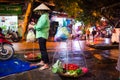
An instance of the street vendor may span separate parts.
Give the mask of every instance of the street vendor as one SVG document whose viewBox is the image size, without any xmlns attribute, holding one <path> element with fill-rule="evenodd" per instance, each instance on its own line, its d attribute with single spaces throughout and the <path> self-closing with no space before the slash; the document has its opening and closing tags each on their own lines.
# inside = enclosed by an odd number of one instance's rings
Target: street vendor
<svg viewBox="0 0 120 80">
<path fill-rule="evenodd" d="M 39 10 L 41 15 L 40 18 L 39 18 L 37 23 L 34 27 L 34 28 L 36 32 L 36 37 L 38 40 L 38 42 L 41 54 L 41 61 L 39 63 L 35 64 L 31 64 L 31 66 L 34 65 L 38 65 L 42 66 L 38 69 L 41 70 L 48 69 L 49 67 L 49 59 L 46 47 L 46 43 L 47 39 L 48 39 L 50 26 L 49 15 L 48 13 L 50 9 L 44 4 L 42 3 L 41 5 L 34 9 L 35 10 Z"/>
</svg>

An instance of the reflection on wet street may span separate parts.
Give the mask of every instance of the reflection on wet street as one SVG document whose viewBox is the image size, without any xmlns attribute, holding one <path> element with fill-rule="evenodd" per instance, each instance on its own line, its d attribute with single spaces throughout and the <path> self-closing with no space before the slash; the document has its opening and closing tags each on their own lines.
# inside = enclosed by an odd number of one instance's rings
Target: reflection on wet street
<svg viewBox="0 0 120 80">
<path fill-rule="evenodd" d="M 67 62 L 70 63 L 76 63 L 80 65 L 78 66 L 87 66 L 89 70 L 89 72 L 88 73 L 84 75 L 79 77 L 80 78 L 72 78 L 60 76 L 57 74 L 53 74 L 50 69 L 45 70 L 41 71 L 40 71 L 37 69 L 39 68 L 28 71 L 12 75 L 6 76 L 0 79 L 3 80 L 118 80 L 118 76 L 119 74 L 115 67 L 116 67 L 116 63 L 118 58 L 119 52 L 119 50 L 117 49 L 104 50 L 96 49 L 86 46 L 85 48 L 87 49 L 81 51 L 81 50 L 79 51 L 63 49 L 60 47 L 58 46 L 62 46 L 65 47 L 65 44 L 67 43 L 62 42 L 64 43 L 52 42 L 48 42 L 47 45 L 48 52 L 50 60 L 50 64 L 52 65 L 57 59 L 59 59 L 65 63 Z M 34 48 L 35 53 L 38 53 L 39 51 L 37 43 L 26 44 L 27 43 L 23 42 L 20 43 L 14 43 L 14 47 L 17 46 L 16 52 L 17 53 L 13 56 L 20 59 L 31 63 L 35 63 L 39 61 L 28 61 L 24 59 L 24 53 L 25 53 L 33 51 L 33 45 L 30 44 L 34 44 L 35 45 Z M 27 48 L 25 45 L 29 45 Z M 23 47 L 22 45 L 24 44 L 25 44 Z"/>
<path fill-rule="evenodd" d="M 86 67 L 87 66 L 85 58 L 84 53 L 83 51 L 63 51 L 65 52 L 59 51 L 61 52 L 56 52 L 53 57 L 55 63 L 57 59 L 58 61 L 58 59 L 64 64 L 72 64 L 72 63 L 76 64 L 81 67 Z"/>
<path fill-rule="evenodd" d="M 98 55 L 97 54 L 99 54 L 99 56 L 106 58 L 113 59 L 117 60 L 119 55 L 119 50 L 117 49 L 113 49 L 109 50 L 96 50 L 95 49 L 94 54 Z"/>
</svg>

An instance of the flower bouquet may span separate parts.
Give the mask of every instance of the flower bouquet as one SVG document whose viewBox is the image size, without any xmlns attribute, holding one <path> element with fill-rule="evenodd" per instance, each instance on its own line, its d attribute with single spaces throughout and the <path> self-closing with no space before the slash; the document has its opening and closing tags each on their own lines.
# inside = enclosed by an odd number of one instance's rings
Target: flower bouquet
<svg viewBox="0 0 120 80">
<path fill-rule="evenodd" d="M 52 71 L 53 73 L 57 73 L 61 76 L 70 77 L 79 77 L 87 73 L 88 72 L 88 68 L 84 67 L 80 67 L 76 64 L 73 63 L 63 64 L 58 60 L 57 61 L 52 67 Z"/>
</svg>

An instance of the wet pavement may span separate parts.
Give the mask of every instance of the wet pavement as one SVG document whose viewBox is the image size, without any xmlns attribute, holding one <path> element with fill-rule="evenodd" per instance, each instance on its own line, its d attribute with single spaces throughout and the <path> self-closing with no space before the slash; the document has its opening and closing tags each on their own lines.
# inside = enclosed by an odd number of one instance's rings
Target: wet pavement
<svg viewBox="0 0 120 80">
<path fill-rule="evenodd" d="M 104 50 L 100 50 L 92 48 L 90 48 L 86 46 L 84 51 L 73 51 L 72 56 L 74 56 L 78 57 L 82 54 L 83 54 L 82 56 L 86 59 L 82 59 L 81 61 L 83 61 L 89 70 L 89 72 L 88 73 L 84 75 L 79 77 L 80 78 L 74 78 L 64 77 L 57 74 L 52 73 L 51 70 L 52 69 L 48 69 L 41 71 L 38 70 L 39 68 L 34 69 L 29 71 L 27 71 L 20 73 L 10 75 L 3 77 L 0 78 L 0 80 L 118 80 L 118 77 L 119 73 L 116 69 L 116 64 L 119 53 L 119 51 L 118 49 Z M 25 58 L 24 59 L 24 54 L 32 51 L 37 52 L 35 53 L 39 52 L 39 48 L 37 42 L 31 43 L 33 42 L 28 42 L 22 41 L 18 43 L 13 43 L 13 46 L 16 52 L 14 56 L 15 57 L 20 59 L 23 60 L 27 61 Z M 47 42 L 48 56 L 49 54 L 50 62 L 51 66 L 53 64 L 53 60 L 57 59 L 57 55 L 56 57 L 55 54 L 59 54 L 64 56 L 64 55 L 66 52 L 65 45 L 67 44 L 64 42 Z M 37 61 L 28 61 L 29 62 L 31 63 L 35 63 L 39 61 L 39 60 Z M 61 56 L 58 56 L 58 58 L 60 57 L 62 60 L 63 58 L 63 57 L 61 58 Z M 79 63 L 80 63 L 80 60 L 77 61 L 78 60 L 75 60 Z M 65 50 L 62 49 L 64 48 Z"/>
</svg>

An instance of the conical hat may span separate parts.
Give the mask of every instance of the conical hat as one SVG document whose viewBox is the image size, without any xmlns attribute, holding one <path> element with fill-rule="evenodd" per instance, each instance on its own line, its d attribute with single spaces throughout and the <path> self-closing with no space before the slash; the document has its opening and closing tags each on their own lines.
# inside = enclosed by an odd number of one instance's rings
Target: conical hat
<svg viewBox="0 0 120 80">
<path fill-rule="evenodd" d="M 50 8 L 49 8 L 43 3 L 41 4 L 32 11 L 43 10 L 50 10 Z"/>
</svg>

